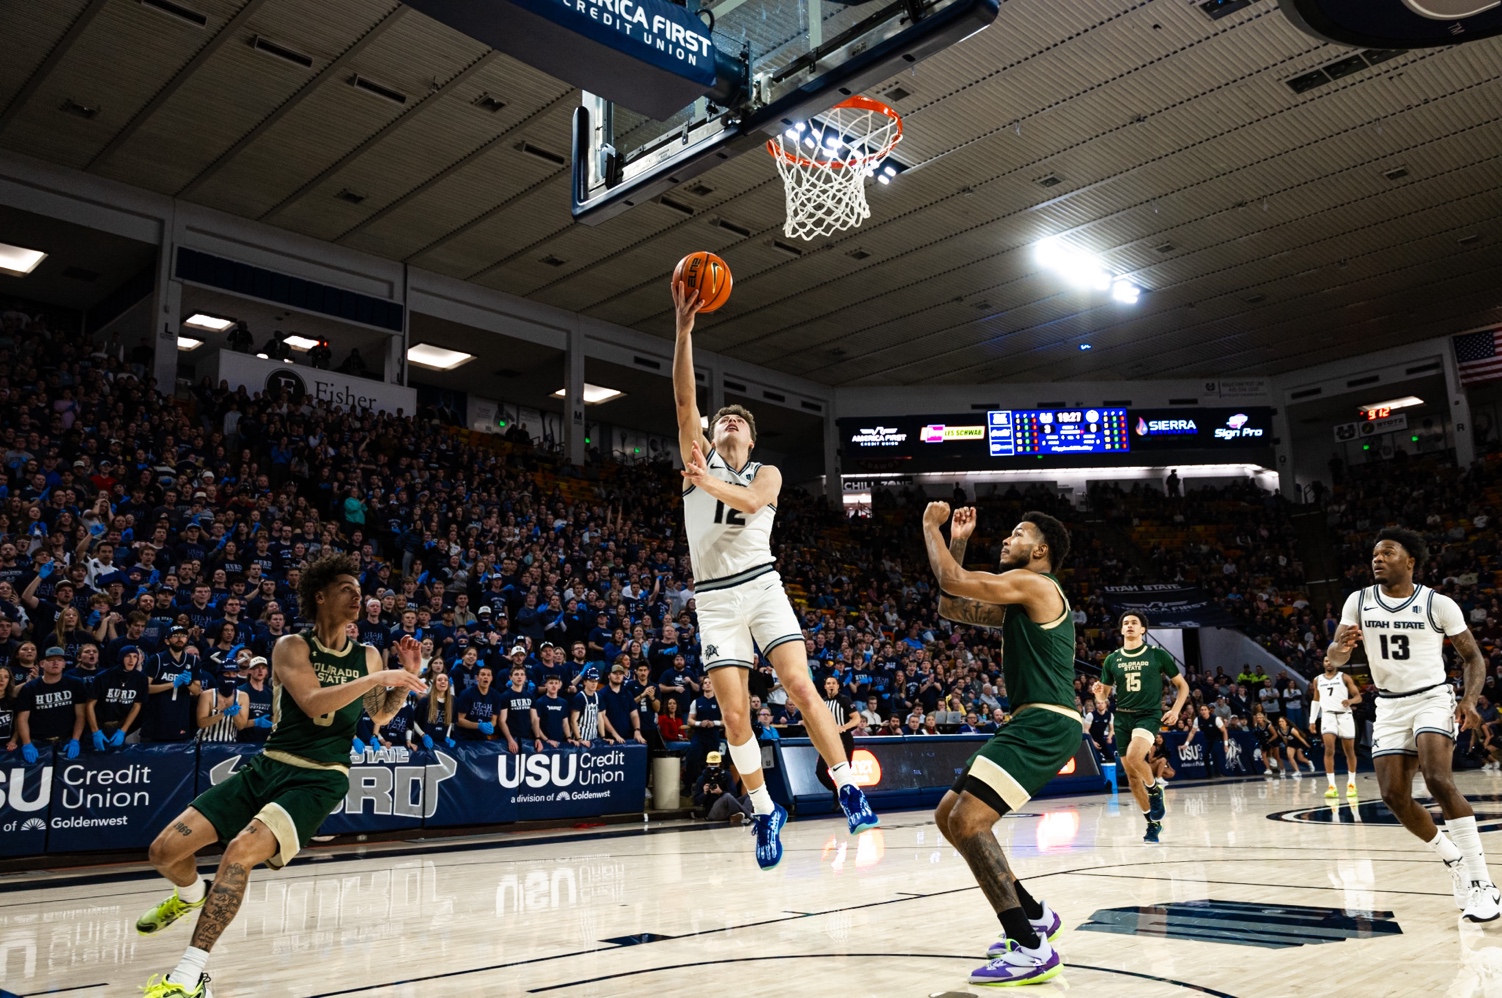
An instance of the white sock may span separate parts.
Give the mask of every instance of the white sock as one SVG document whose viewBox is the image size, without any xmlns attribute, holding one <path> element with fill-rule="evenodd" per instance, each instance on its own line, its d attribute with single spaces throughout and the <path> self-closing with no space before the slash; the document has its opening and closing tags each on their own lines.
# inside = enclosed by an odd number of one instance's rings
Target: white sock
<svg viewBox="0 0 1502 998">
<path fill-rule="evenodd" d="M 1435 838 L 1425 844 L 1444 862 L 1451 863 L 1462 857 L 1462 853 L 1454 841 L 1448 838 L 1443 830 L 1438 830 Z"/>
<path fill-rule="evenodd" d="M 168 976 L 168 982 L 190 986 L 195 986 L 204 972 L 210 955 L 208 951 L 189 946 L 185 952 L 179 964 Z"/>
<path fill-rule="evenodd" d="M 1446 830 L 1463 857 L 1467 879 L 1484 884 L 1491 884 L 1492 880 L 1485 859 L 1474 816 L 1446 820 Z"/>
<path fill-rule="evenodd" d="M 206 884 L 202 878 L 196 878 L 191 886 L 177 887 L 177 893 L 180 900 L 192 904 L 202 900 L 206 892 Z"/>
<path fill-rule="evenodd" d="M 841 790 L 847 786 L 856 786 L 851 768 L 847 762 L 842 762 L 830 768 L 829 772 L 837 788 Z"/>
<path fill-rule="evenodd" d="M 758 815 L 774 813 L 775 805 L 764 783 L 762 786 L 748 792 L 748 796 L 752 805 L 754 813 Z"/>
<path fill-rule="evenodd" d="M 1327 772 L 1327 776 L 1329 787 L 1333 789 L 1336 787 L 1336 778 L 1334 772 Z"/>
</svg>

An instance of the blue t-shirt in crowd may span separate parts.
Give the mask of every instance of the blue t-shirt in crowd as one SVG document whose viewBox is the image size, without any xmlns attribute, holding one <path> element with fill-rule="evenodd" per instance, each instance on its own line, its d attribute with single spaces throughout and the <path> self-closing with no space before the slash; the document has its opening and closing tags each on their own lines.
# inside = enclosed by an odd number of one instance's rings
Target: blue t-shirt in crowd
<svg viewBox="0 0 1502 998">
<path fill-rule="evenodd" d="M 551 697 L 544 695 L 533 699 L 532 708 L 538 716 L 543 737 L 549 740 L 561 742 L 566 740 L 565 733 L 569 707 L 568 702 L 561 697 Z"/>
<path fill-rule="evenodd" d="M 488 722 L 495 725 L 505 704 L 501 690 L 493 686 L 486 692 L 482 693 L 478 685 L 474 685 L 460 695 L 456 704 L 456 717 L 463 717 L 478 723 Z M 488 740 L 496 735 L 487 736 L 476 730 L 459 727 L 460 737 L 471 740 Z"/>
</svg>

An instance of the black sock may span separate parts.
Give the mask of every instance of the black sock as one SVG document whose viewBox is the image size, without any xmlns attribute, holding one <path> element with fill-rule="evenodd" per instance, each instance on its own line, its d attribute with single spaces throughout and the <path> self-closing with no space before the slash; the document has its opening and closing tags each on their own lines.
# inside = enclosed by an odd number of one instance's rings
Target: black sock
<svg viewBox="0 0 1502 998">
<path fill-rule="evenodd" d="M 1015 907 L 997 914 L 1007 937 L 1025 949 L 1036 949 L 1042 944 L 1036 931 L 1032 927 L 1022 907 Z"/>
<path fill-rule="evenodd" d="M 1024 912 L 1029 919 L 1041 919 L 1043 915 L 1043 905 L 1032 897 L 1019 880 L 1015 884 L 1015 892 Z"/>
</svg>

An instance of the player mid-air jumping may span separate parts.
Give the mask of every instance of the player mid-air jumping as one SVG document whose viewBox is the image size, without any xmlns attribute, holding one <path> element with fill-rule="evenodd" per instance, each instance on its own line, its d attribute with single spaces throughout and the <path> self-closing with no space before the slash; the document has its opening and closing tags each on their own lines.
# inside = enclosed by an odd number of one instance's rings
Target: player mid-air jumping
<svg viewBox="0 0 1502 998">
<path fill-rule="evenodd" d="M 1458 605 L 1449 597 L 1412 581 L 1417 568 L 1427 560 L 1427 545 L 1417 532 L 1389 526 L 1378 533 L 1372 556 L 1373 585 L 1349 595 L 1327 659 L 1337 668 L 1346 663 L 1357 641 L 1363 643 L 1372 675 L 1378 688 L 1372 754 L 1382 800 L 1405 827 L 1428 845 L 1452 871 L 1455 901 L 1467 921 L 1486 922 L 1498 919 L 1500 895 L 1489 874 L 1472 808 L 1452 780 L 1452 755 L 1458 730 L 1480 730 L 1481 722 L 1476 706 L 1484 678 L 1484 659 Z M 1455 689 L 1446 682 L 1443 648 L 1447 636 L 1464 663 L 1464 691 L 1457 704 Z M 1412 780 L 1418 770 L 1445 817 L 1445 832 L 1438 829 L 1427 808 L 1412 800 Z"/>
<path fill-rule="evenodd" d="M 761 751 L 752 730 L 748 681 L 756 646 L 770 660 L 790 699 L 802 713 L 808 734 L 828 766 L 852 835 L 880 823 L 856 784 L 833 717 L 824 704 L 810 674 L 802 630 L 777 573 L 769 541 L 782 481 L 778 469 L 751 460 L 756 434 L 754 418 L 743 406 L 725 406 L 708 422 L 709 441 L 697 405 L 691 334 L 700 305 L 697 291 L 673 283 L 677 322 L 673 377 L 684 481 L 683 502 L 705 672 L 716 671 L 715 685 L 731 760 L 745 785 L 755 813 L 756 860 L 763 869 L 774 868 L 783 856 L 779 833 L 788 815 L 772 801 L 761 770 Z"/>
<path fill-rule="evenodd" d="M 1114 724 L 1117 752 L 1128 775 L 1130 789 L 1147 822 L 1144 842 L 1158 843 L 1165 811 L 1163 790 L 1157 783 L 1147 757 L 1162 726 L 1175 727 L 1190 691 L 1172 656 L 1163 648 L 1146 644 L 1147 619 L 1141 612 L 1128 611 L 1119 618 L 1123 647 L 1109 654 L 1103 662 L 1101 679 L 1092 689 L 1099 710 L 1104 710 L 1110 693 L 1115 689 L 1117 700 Z M 1169 679 L 1177 694 L 1168 712 L 1163 711 L 1162 682 Z"/>
<path fill-rule="evenodd" d="M 924 512 L 923 529 L 928 558 L 940 589 L 939 614 L 952 621 L 1002 629 L 1004 684 L 1013 706 L 1012 718 L 973 755 L 934 813 L 940 833 L 962 854 L 1001 923 L 1004 937 L 988 949 L 989 962 L 971 973 L 970 983 L 997 986 L 1036 984 L 1058 975 L 1062 961 L 1049 942 L 1062 928 L 1061 918 L 1027 891 L 1013 873 L 993 829 L 998 819 L 1026 803 L 1080 750 L 1084 724 L 1074 707 L 1075 630 L 1069 604 L 1055 575 L 1069 552 L 1069 534 L 1060 521 L 1044 513 L 1028 512 L 1002 543 L 998 574 L 968 571 L 961 566 L 966 544 L 976 525 L 974 508 L 955 510 L 948 548 L 940 531 L 951 512 L 948 503 L 932 502 Z"/>
<path fill-rule="evenodd" d="M 361 615 L 359 560 L 347 554 L 328 554 L 314 561 L 301 576 L 300 604 L 315 616 L 314 626 L 304 633 L 280 637 L 272 652 L 273 724 L 261 754 L 250 757 L 231 777 L 199 795 L 150 845 L 150 861 L 177 889 L 138 920 L 136 929 L 144 935 L 162 931 L 191 910 L 202 909 L 189 947 L 178 966 L 160 981 L 154 976 L 143 989 L 147 998 L 209 998 L 209 976 L 205 971 L 210 951 L 241 907 L 251 869 L 264 862 L 275 871 L 291 860 L 350 791 L 348 775 L 352 742 L 363 711 L 369 713 L 378 729 L 397 713 L 411 692 L 423 693 L 427 687 L 418 676 L 422 651 L 413 637 L 403 637 L 395 649 L 402 668 L 385 670 L 378 649 L 349 639 L 345 629 Z M 214 881 L 208 886 L 198 877 L 195 852 L 218 841 L 226 846 Z"/>
<path fill-rule="evenodd" d="M 1324 671 L 1313 683 L 1314 694 L 1311 707 L 1310 732 L 1322 734 L 1324 747 L 1324 765 L 1328 783 L 1325 798 L 1336 798 L 1338 794 L 1335 775 L 1337 749 L 1343 744 L 1348 774 L 1346 796 L 1357 797 L 1356 774 L 1355 730 L 1352 706 L 1361 701 L 1361 694 L 1350 676 L 1340 671 L 1327 655 L 1324 659 Z"/>
</svg>

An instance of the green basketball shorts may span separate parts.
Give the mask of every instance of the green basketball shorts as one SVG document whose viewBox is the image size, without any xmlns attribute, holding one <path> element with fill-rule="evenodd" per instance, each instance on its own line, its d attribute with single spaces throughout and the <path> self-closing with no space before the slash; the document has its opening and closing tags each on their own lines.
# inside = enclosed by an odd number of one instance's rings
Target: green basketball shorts
<svg viewBox="0 0 1502 998">
<path fill-rule="evenodd" d="M 1052 705 L 1025 705 L 973 755 L 952 788 L 956 792 L 969 792 L 1003 814 L 1020 807 L 1060 772 L 1080 749 L 1083 727 L 1080 717 L 1073 710 Z"/>
<path fill-rule="evenodd" d="M 1134 739 L 1145 739 L 1148 746 L 1152 745 L 1156 736 L 1160 732 L 1162 723 L 1162 712 L 1124 712 L 1118 711 L 1114 719 L 1115 740 L 1118 754 L 1124 756 Z"/>
<path fill-rule="evenodd" d="M 231 777 L 199 795 L 190 806 L 201 813 L 214 827 L 221 843 L 228 843 L 256 818 L 263 822 L 278 840 L 279 852 L 266 862 L 273 870 L 284 867 L 316 833 L 329 814 L 345 799 L 349 789 L 348 774 L 342 770 L 304 768 L 258 755 L 249 757 Z"/>
</svg>

